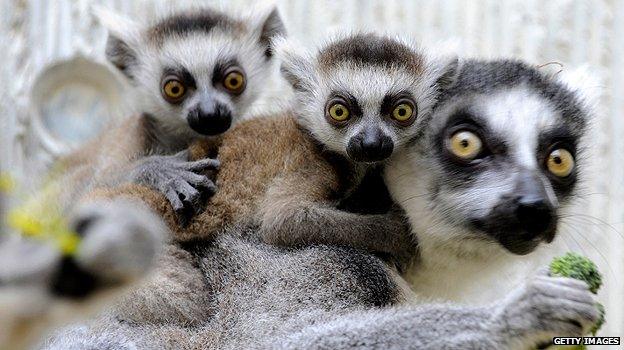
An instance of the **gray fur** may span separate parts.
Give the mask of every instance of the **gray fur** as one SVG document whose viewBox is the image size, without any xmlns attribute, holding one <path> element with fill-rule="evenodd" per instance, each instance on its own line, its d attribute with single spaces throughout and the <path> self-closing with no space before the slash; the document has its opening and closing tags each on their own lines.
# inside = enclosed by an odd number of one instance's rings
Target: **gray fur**
<svg viewBox="0 0 624 350">
<path fill-rule="evenodd" d="M 409 225 L 403 213 L 399 210 L 394 210 L 388 213 L 380 214 L 364 214 L 352 213 L 310 203 L 291 203 L 291 208 L 282 208 L 280 217 L 271 212 L 265 214 L 261 231 L 264 242 L 286 247 L 301 246 L 312 244 L 322 244 L 348 246 L 359 248 L 371 252 L 384 254 L 394 262 L 401 269 L 408 265 L 412 260 L 417 249 L 411 238 Z"/>
<path fill-rule="evenodd" d="M 208 171 L 218 171 L 219 161 L 215 159 L 206 159 L 189 162 L 188 151 L 184 150 L 172 156 L 152 156 L 142 159 L 136 167 L 129 172 L 128 177 L 133 182 L 147 185 L 156 189 L 164 194 L 183 224 L 188 217 L 198 212 L 202 206 L 205 198 L 215 193 L 216 187 L 213 181 L 207 176 L 199 174 Z"/>
<path fill-rule="evenodd" d="M 476 94 L 487 94 L 523 85 L 529 86 L 531 90 L 539 94 L 544 100 L 549 101 L 560 114 L 565 123 L 579 135 L 584 132 L 587 124 L 587 110 L 576 94 L 560 82 L 526 63 L 518 60 L 494 60 L 490 61 L 476 60 L 464 60 L 461 64 L 461 69 L 454 79 L 454 83 L 446 89 L 440 99 L 444 103 L 455 97 Z"/>
<path fill-rule="evenodd" d="M 158 219 L 140 204 L 123 200 L 118 200 L 110 202 L 93 202 L 80 207 L 75 213 L 73 226 L 83 236 L 78 250 L 75 257 L 76 263 L 84 269 L 98 276 L 101 281 L 123 282 L 136 280 L 142 278 L 153 266 L 155 261 L 160 254 L 161 248 L 166 236 L 167 229 Z"/>
<path fill-rule="evenodd" d="M 56 335 L 45 343 L 45 349 L 81 349 L 93 347 L 131 349 L 188 349 L 195 348 L 218 349 L 256 348 L 293 349 L 383 348 L 400 349 L 473 349 L 493 348 L 526 349 L 549 340 L 555 335 L 579 335 L 590 327 L 597 318 L 592 295 L 583 283 L 541 275 L 500 302 L 485 307 L 466 307 L 447 305 L 404 306 L 410 296 L 401 279 L 379 259 L 349 248 L 314 246 L 298 249 L 280 249 L 254 240 L 252 231 L 234 229 L 221 236 L 212 244 L 189 247 L 191 255 L 182 251 L 176 255 L 178 259 L 198 259 L 193 262 L 182 264 L 164 260 L 159 269 L 161 274 L 187 276 L 191 294 L 184 292 L 184 304 L 177 305 L 178 296 L 159 283 L 159 279 L 121 301 L 117 308 L 87 325 L 72 327 Z M 198 294 L 197 279 L 187 270 L 194 264 L 204 276 L 205 294 Z M 188 302 L 197 301 L 195 308 Z"/>
</svg>

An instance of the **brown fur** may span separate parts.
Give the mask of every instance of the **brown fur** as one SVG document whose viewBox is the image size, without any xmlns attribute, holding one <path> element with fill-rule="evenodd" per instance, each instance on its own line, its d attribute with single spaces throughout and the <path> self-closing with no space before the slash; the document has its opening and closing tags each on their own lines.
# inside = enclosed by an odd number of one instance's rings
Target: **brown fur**
<svg viewBox="0 0 624 350">
<path fill-rule="evenodd" d="M 287 114 L 268 118 L 259 118 L 240 123 L 224 136 L 218 157 L 222 165 L 217 177 L 218 192 L 210 199 L 205 211 L 196 216 L 184 229 L 178 225 L 174 211 L 161 193 L 144 186 L 131 184 L 113 188 L 101 188 L 91 193 L 88 199 L 123 197 L 141 198 L 153 209 L 162 215 L 178 240 L 189 240 L 201 238 L 209 238 L 224 226 L 237 223 L 250 218 L 259 218 L 271 212 L 283 210 L 293 205 L 299 206 L 303 202 L 326 202 L 340 190 L 340 181 L 336 170 L 323 155 L 319 154 L 318 147 L 313 141 L 297 124 L 293 116 Z M 214 151 L 214 143 L 200 141 L 191 146 L 191 155 L 193 159 L 202 159 Z"/>
<path fill-rule="evenodd" d="M 424 61 L 422 55 L 416 53 L 409 47 L 395 40 L 372 34 L 359 34 L 342 40 L 339 40 L 329 45 L 319 52 L 318 60 L 321 68 L 325 70 L 335 67 L 341 63 L 348 62 L 363 66 L 368 66 L 373 65 L 381 67 L 398 66 L 403 67 L 416 74 L 420 74 L 424 68 Z"/>
<path fill-rule="evenodd" d="M 341 200 L 349 196 L 362 181 L 366 168 L 343 157 L 323 149 L 297 122 L 291 113 L 240 122 L 223 136 L 218 151 L 221 168 L 216 176 L 217 192 L 208 202 L 204 211 L 195 216 L 185 227 L 181 226 L 173 209 L 163 195 L 147 187 L 134 184 L 115 188 L 102 188 L 92 193 L 86 200 L 121 197 L 139 198 L 164 218 L 171 230 L 175 241 L 187 241 L 213 239 L 220 232 L 230 226 L 238 224 L 259 224 L 258 233 L 265 243 L 284 246 L 316 244 L 344 245 L 387 254 L 401 265 L 409 261 L 415 249 L 408 232 L 409 228 L 403 216 L 394 212 L 386 214 L 360 214 L 343 211 L 337 208 Z M 215 142 L 199 141 L 190 147 L 193 160 L 215 155 Z"/>
<path fill-rule="evenodd" d="M 144 116 L 137 115 L 123 121 L 120 125 L 105 132 L 58 161 L 52 173 L 52 181 L 61 183 L 58 203 L 64 211 L 70 209 L 75 201 L 93 188 L 106 185 L 117 185 L 116 181 L 127 169 L 133 162 L 147 154 L 151 145 L 150 136 L 146 131 L 148 122 Z"/>
</svg>

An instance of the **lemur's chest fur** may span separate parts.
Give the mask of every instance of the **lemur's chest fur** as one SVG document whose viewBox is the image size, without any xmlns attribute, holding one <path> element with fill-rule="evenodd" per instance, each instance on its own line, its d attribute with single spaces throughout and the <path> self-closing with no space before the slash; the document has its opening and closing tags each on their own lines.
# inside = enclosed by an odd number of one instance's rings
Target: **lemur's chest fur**
<svg viewBox="0 0 624 350">
<path fill-rule="evenodd" d="M 493 249 L 492 253 L 479 256 L 459 256 L 454 250 L 438 248 L 422 251 L 419 260 L 405 273 L 404 277 L 417 295 L 420 302 L 433 301 L 443 302 L 448 301 L 477 305 L 483 305 L 491 303 L 504 297 L 516 287 L 524 282 L 540 268 L 546 265 L 551 258 L 552 251 L 539 250 L 527 256 L 516 256 L 506 253 L 497 252 Z"/>
</svg>

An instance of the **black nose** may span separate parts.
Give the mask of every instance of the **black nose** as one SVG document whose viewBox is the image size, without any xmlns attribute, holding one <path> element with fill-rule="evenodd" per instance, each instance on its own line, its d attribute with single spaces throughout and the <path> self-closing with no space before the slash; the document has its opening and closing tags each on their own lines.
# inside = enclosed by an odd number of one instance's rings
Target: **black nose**
<svg viewBox="0 0 624 350">
<path fill-rule="evenodd" d="M 546 239 L 551 242 L 555 225 L 555 221 L 554 208 L 542 197 L 529 196 L 519 197 L 515 213 L 516 217 L 520 225 L 524 232 L 523 237 L 528 240 L 533 239 L 539 236 L 544 235 Z"/>
<path fill-rule="evenodd" d="M 226 131 L 230 128 L 232 121 L 232 115 L 230 109 L 226 106 L 220 103 L 202 103 L 197 104 L 187 115 L 187 121 L 190 127 L 195 131 L 203 135 L 211 136 L 220 134 Z"/>
<path fill-rule="evenodd" d="M 374 162 L 381 161 L 387 158 L 392 154 L 394 145 L 392 139 L 388 136 L 384 134 L 382 130 L 377 128 L 375 129 L 363 131 L 352 137 L 347 146 L 347 153 L 354 161 L 363 162 Z"/>
</svg>

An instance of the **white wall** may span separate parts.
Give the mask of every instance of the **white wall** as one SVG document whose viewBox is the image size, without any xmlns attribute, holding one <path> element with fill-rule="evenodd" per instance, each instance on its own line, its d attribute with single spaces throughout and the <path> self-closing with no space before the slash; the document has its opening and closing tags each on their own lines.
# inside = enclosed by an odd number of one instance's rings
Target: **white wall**
<svg viewBox="0 0 624 350">
<path fill-rule="evenodd" d="M 608 321 L 603 334 L 624 336 L 624 148 L 624 99 L 623 95 L 624 79 L 624 0 L 508 0 L 504 1 L 490 0 L 404 0 L 336 0 L 278 1 L 291 35 L 310 45 L 342 28 L 376 30 L 409 35 L 422 42 L 431 44 L 452 39 L 464 55 L 489 57 L 510 56 L 522 58 L 534 63 L 560 62 L 566 70 L 586 64 L 598 82 L 587 87 L 602 96 L 591 137 L 592 142 L 591 173 L 573 215 L 563 227 L 574 237 L 561 245 L 590 255 L 600 265 L 606 276 L 606 287 L 600 296 L 607 306 Z M 55 82 L 55 74 L 49 74 L 37 88 L 34 83 L 50 65 L 79 55 L 101 63 L 105 33 L 90 14 L 92 3 L 104 4 L 126 13 L 143 17 L 172 5 L 168 1 L 18 0 L 1 0 L 0 5 L 0 49 L 3 55 L 0 90 L 0 167 L 28 175 L 37 174 L 54 155 L 69 148 L 46 130 L 46 125 L 58 128 L 69 121 L 83 123 L 88 127 L 98 124 L 91 112 L 101 98 L 93 95 L 82 98 L 79 87 L 68 94 L 79 102 L 63 102 L 73 114 L 64 119 L 40 123 L 34 103 L 32 89 L 36 90 L 39 97 L 55 87 L 40 88 L 47 81 Z M 107 86 L 113 86 L 113 90 L 101 87 L 84 94 L 104 92 L 103 101 L 116 102 L 115 90 L 123 91 L 124 86 L 113 76 Z M 239 7 L 248 6 L 248 1 L 230 1 Z M 92 76 L 91 67 L 79 72 L 84 76 Z M 97 116 L 106 117 L 108 112 L 105 107 Z M 177 5 L 193 1 L 176 1 Z"/>
</svg>

